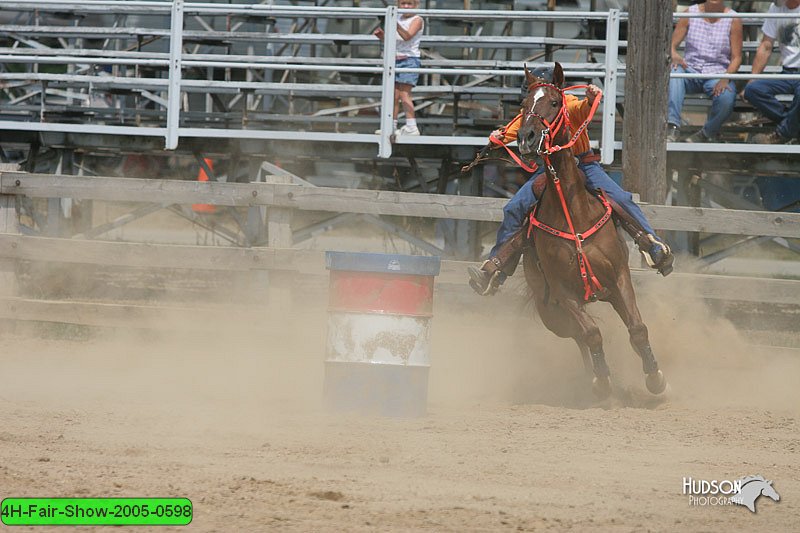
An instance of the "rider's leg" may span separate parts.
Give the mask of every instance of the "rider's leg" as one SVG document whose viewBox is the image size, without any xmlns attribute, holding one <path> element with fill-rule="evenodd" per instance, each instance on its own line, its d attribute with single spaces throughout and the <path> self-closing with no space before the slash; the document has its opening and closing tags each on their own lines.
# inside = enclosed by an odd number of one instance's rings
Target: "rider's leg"
<svg viewBox="0 0 800 533">
<path fill-rule="evenodd" d="M 579 165 L 587 177 L 587 189 L 603 189 L 607 195 L 624 209 L 641 229 L 642 235 L 632 235 L 640 250 L 650 258 L 652 262 L 651 266 L 664 275 L 668 275 L 671 271 L 674 258 L 669 247 L 657 237 L 654 230 L 639 207 L 633 200 L 631 193 L 627 192 L 614 182 L 597 162 L 583 163 Z"/>
<path fill-rule="evenodd" d="M 524 239 L 522 232 L 526 217 L 537 200 L 533 191 L 533 181 L 542 173 L 541 169 L 532 176 L 517 192 L 509 201 L 503 209 L 504 214 L 502 222 L 497 234 L 496 244 L 490 252 L 489 259 L 482 264 L 480 268 L 472 266 L 468 268 L 470 278 L 470 286 L 478 293 L 484 295 L 493 294 L 509 275 L 513 274 L 518 262 Z"/>
<path fill-rule="evenodd" d="M 605 191 L 607 195 L 615 201 L 626 210 L 647 233 L 655 233 L 655 231 L 647 220 L 644 214 L 639 207 L 633 200 L 632 194 L 624 190 L 615 182 L 608 175 L 599 163 L 595 162 L 583 163 L 579 165 L 586 175 L 587 181 L 587 186 L 590 190 L 601 189 Z"/>
<path fill-rule="evenodd" d="M 497 233 L 496 243 L 490 252 L 490 257 L 495 255 L 501 245 L 505 242 L 524 225 L 525 220 L 531 208 L 538 201 L 533 191 L 533 182 L 544 171 L 539 169 L 515 194 L 507 203 L 503 209 L 503 219 Z"/>
</svg>

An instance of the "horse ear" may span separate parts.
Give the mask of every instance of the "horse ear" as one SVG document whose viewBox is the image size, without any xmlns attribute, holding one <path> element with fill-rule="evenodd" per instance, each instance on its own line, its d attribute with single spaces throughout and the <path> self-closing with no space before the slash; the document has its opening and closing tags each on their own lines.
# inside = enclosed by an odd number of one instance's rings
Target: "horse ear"
<svg viewBox="0 0 800 533">
<path fill-rule="evenodd" d="M 536 79 L 532 73 L 527 69 L 527 65 L 524 65 L 524 68 L 527 84 L 529 88 L 533 83 L 535 83 Z"/>
<path fill-rule="evenodd" d="M 564 81 L 564 73 L 561 64 L 556 61 L 553 74 L 553 83 L 555 86 L 560 88 L 563 87 Z"/>
</svg>

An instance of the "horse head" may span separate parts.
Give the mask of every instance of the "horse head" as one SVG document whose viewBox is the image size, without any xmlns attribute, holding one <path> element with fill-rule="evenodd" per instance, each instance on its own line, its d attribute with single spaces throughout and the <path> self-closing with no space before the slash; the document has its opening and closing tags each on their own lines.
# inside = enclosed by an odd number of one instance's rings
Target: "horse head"
<svg viewBox="0 0 800 533">
<path fill-rule="evenodd" d="M 770 498 L 777 502 L 780 500 L 780 496 L 772 485 L 772 481 L 766 479 L 760 475 L 748 476 L 739 480 L 741 487 L 739 494 L 730 499 L 735 503 L 746 506 L 752 512 L 756 512 L 756 500 L 762 495 Z"/>
<path fill-rule="evenodd" d="M 527 94 L 522 103 L 522 110 L 523 118 L 517 134 L 520 152 L 525 155 L 535 151 L 539 155 L 545 152 L 559 140 L 568 139 L 568 120 L 563 90 L 564 78 L 563 70 L 559 62 L 552 68 L 538 68 L 532 73 L 525 67 L 526 82 L 528 89 Z"/>
<path fill-rule="evenodd" d="M 772 481 L 767 481 L 761 488 L 761 494 L 770 498 L 776 501 L 780 501 L 780 496 L 777 492 L 772 485 Z"/>
</svg>

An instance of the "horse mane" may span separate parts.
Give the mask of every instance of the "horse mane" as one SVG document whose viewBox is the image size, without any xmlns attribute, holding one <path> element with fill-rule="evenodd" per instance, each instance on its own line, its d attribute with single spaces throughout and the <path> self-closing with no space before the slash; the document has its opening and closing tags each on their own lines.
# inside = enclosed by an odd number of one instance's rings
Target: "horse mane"
<svg viewBox="0 0 800 533">
<path fill-rule="evenodd" d="M 759 481 L 767 483 L 770 483 L 761 475 L 751 475 L 740 479 L 741 485 L 743 487 L 747 484 L 754 481 Z"/>
</svg>

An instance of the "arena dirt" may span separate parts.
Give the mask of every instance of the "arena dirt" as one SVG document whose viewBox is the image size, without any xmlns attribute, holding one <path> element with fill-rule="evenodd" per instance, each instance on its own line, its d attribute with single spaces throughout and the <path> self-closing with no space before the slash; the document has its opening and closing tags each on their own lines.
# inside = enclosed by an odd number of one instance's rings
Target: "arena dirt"
<svg viewBox="0 0 800 533">
<path fill-rule="evenodd" d="M 670 282 L 654 276 L 639 292 L 655 352 L 671 386 L 664 399 L 646 393 L 640 365 L 619 319 L 600 303 L 592 308 L 602 328 L 615 384 L 615 396 L 600 404 L 593 399 L 573 341 L 557 339 L 539 325 L 512 286 L 488 301 L 464 292 L 443 290 L 436 295 L 428 417 L 413 419 L 378 418 L 328 413 L 322 400 L 327 295 L 309 293 L 264 316 L 260 329 L 232 327 L 241 316 L 199 314 L 184 319 L 204 325 L 202 332 L 155 333 L 145 330 L 107 332 L 82 341 L 47 338 L 48 328 L 6 335 L 0 363 L 0 496 L 186 496 L 194 502 L 195 516 L 189 531 L 388 531 L 426 529 L 438 531 L 550 530 L 555 531 L 714 531 L 731 530 L 796 531 L 800 528 L 799 358 L 796 351 L 752 346 L 747 336 L 697 303 L 673 300 Z M 759 499 L 757 515 L 742 507 L 692 507 L 682 492 L 682 478 L 733 479 L 759 473 L 772 480 L 782 500 Z"/>
</svg>

